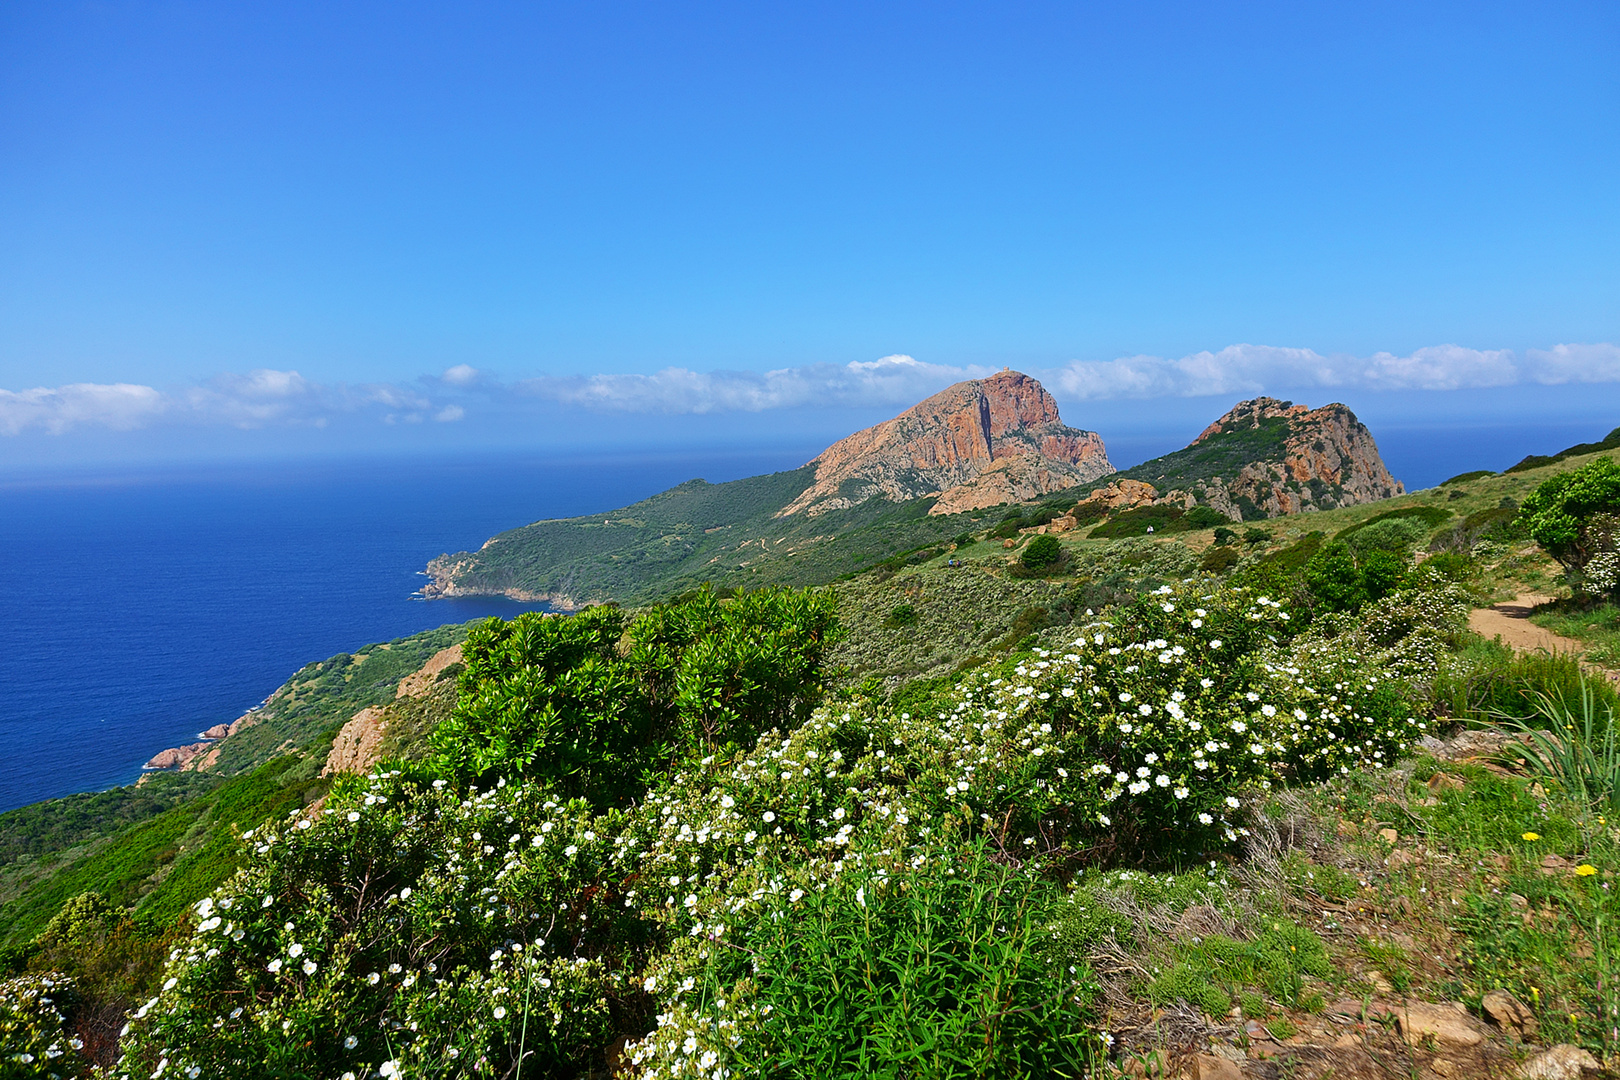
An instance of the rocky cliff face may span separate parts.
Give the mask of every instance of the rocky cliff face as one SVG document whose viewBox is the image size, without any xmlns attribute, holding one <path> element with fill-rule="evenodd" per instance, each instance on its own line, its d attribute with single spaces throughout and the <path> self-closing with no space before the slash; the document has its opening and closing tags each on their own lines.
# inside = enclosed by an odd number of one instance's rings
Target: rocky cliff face
<svg viewBox="0 0 1620 1080">
<path fill-rule="evenodd" d="M 1226 475 L 1203 480 L 1186 493 L 1232 517 L 1271 517 L 1375 501 L 1404 493 L 1404 485 L 1394 479 L 1384 464 L 1370 432 L 1345 405 L 1334 403 L 1315 409 L 1266 397 L 1240 403 L 1202 432 L 1188 450 L 1224 439 L 1233 439 L 1268 428 L 1279 433 L 1286 431 L 1280 447 Z"/>
<path fill-rule="evenodd" d="M 780 513 L 812 514 L 851 507 L 878 496 L 895 501 L 938 495 L 932 514 L 954 513 L 1033 497 L 1085 483 L 1114 471 L 1098 435 L 1063 425 L 1054 399 L 1035 379 L 1009 369 L 987 379 L 959 382 L 892 419 L 854 434 L 828 448 L 812 464 L 816 466 L 815 482 Z"/>
</svg>

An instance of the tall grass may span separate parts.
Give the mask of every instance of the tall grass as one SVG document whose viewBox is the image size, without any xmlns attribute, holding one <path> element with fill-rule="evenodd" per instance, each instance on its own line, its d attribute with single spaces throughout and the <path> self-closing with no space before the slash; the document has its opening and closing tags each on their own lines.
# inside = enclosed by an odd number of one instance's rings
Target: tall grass
<svg viewBox="0 0 1620 1080">
<path fill-rule="evenodd" d="M 1464 648 L 1434 679 L 1433 690 L 1437 711 L 1459 719 L 1477 722 L 1520 721 L 1541 727 L 1550 721 L 1540 710 L 1542 699 L 1573 704 L 1589 693 L 1598 706 L 1612 709 L 1620 706 L 1620 695 L 1606 683 L 1589 681 L 1575 656 L 1542 652 L 1517 653 L 1495 642 L 1484 642 Z"/>
</svg>

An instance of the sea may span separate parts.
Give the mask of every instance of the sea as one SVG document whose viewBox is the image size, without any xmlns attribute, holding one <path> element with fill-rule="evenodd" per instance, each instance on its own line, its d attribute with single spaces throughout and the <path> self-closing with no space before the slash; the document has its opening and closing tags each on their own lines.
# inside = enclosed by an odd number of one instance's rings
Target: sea
<svg viewBox="0 0 1620 1080">
<path fill-rule="evenodd" d="M 0 811 L 53 797 L 134 782 L 146 759 L 260 703 L 304 663 L 442 625 L 541 608 L 498 598 L 420 600 L 423 565 L 442 552 L 475 549 L 497 532 L 540 519 L 603 511 L 633 502 L 696 476 L 715 482 L 799 466 L 820 448 L 787 447 L 578 456 L 503 455 L 437 460 L 393 458 L 0 476 Z M 1606 434 L 1590 423 L 1433 429 L 1410 425 L 1379 430 L 1378 442 L 1390 469 L 1414 491 L 1471 468 L 1497 467 Z M 1110 455 L 1123 467 L 1185 444 L 1186 432 L 1109 438 Z"/>
</svg>

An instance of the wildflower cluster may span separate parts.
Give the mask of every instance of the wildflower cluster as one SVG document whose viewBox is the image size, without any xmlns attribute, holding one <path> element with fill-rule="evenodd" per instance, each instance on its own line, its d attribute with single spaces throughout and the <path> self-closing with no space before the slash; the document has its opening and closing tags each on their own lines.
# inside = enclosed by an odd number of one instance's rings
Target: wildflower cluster
<svg viewBox="0 0 1620 1080">
<path fill-rule="evenodd" d="M 319 812 L 243 834 L 258 857 L 219 893 L 197 904 L 193 939 L 174 951 L 163 991 L 138 1009 L 128 1031 L 124 1068 L 163 1066 L 185 1075 L 229 1076 L 239 1062 L 296 1061 L 302 1070 L 336 1078 L 373 1076 L 386 1065 L 410 1071 L 425 1063 L 470 1072 L 486 1071 L 523 1037 L 539 1062 L 569 1061 L 603 1040 L 610 978 L 589 955 L 626 917 L 599 888 L 608 843 L 582 802 L 558 803 L 538 785 L 496 785 L 482 792 L 454 792 L 443 780 L 424 784 L 393 771 L 373 775 L 332 797 Z"/>
<path fill-rule="evenodd" d="M 26 975 L 0 982 L 0 1075 L 57 1078 L 81 1075 L 84 1063 L 77 1053 L 83 1045 L 79 1039 L 65 1032 L 62 1008 L 74 993 L 71 981 L 52 976 Z"/>
<path fill-rule="evenodd" d="M 1051 928 L 1076 915 L 1048 870 L 1090 851 L 1124 847 L 1193 856 L 1237 841 L 1243 799 L 1252 789 L 1387 763 L 1424 730 L 1385 671 L 1340 639 L 1298 639 L 1285 604 L 1246 591 L 1189 586 L 1162 588 L 1107 620 L 1050 632 L 1034 653 L 973 677 L 912 713 L 854 699 L 732 746 L 712 744 L 680 760 L 627 807 L 561 797 L 568 786 L 542 776 L 463 787 L 457 778 L 384 771 L 341 784 L 319 809 L 243 835 L 250 864 L 195 912 L 195 936 L 173 953 L 164 988 L 132 1021 L 124 1064 L 127 1074 L 239 1075 L 245 1063 L 329 1077 L 504 1073 L 524 1059 L 537 1075 L 599 1068 L 608 1045 L 626 1039 L 617 1067 L 644 1079 L 856 1072 L 879 1051 L 891 1066 L 928 1042 L 976 1048 L 965 1075 L 1038 1071 L 1044 1062 L 1081 1061 L 1096 1038 L 1083 956 Z"/>
</svg>

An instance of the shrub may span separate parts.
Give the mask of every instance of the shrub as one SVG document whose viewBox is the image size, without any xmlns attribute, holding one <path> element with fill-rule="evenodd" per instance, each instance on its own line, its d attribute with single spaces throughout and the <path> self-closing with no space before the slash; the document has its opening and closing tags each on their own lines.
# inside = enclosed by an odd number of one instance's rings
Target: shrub
<svg viewBox="0 0 1620 1080">
<path fill-rule="evenodd" d="M 1214 543 L 1218 545 L 1227 545 L 1232 543 L 1238 539 L 1238 534 L 1232 529 L 1223 525 L 1215 528 L 1213 535 Z"/>
<path fill-rule="evenodd" d="M 1568 799 L 1585 814 L 1600 817 L 1620 817 L 1620 733 L 1612 704 L 1602 704 L 1583 678 L 1576 710 L 1568 699 L 1539 694 L 1536 700 L 1537 711 L 1546 729 L 1521 722 L 1519 726 L 1528 745 L 1510 744 L 1529 772 L 1556 783 Z"/>
<path fill-rule="evenodd" d="M 1239 562 L 1241 557 L 1240 552 L 1234 546 L 1228 545 L 1223 546 L 1218 545 L 1207 548 L 1198 566 L 1202 571 L 1213 573 L 1223 573 L 1229 570 Z"/>
<path fill-rule="evenodd" d="M 1225 527 L 1229 519 L 1224 515 L 1208 506 L 1198 505 L 1187 511 L 1182 521 L 1187 528 L 1198 529 Z"/>
<path fill-rule="evenodd" d="M 1020 557 L 1020 562 L 1025 570 L 1037 573 L 1047 571 L 1055 567 L 1064 560 L 1064 549 L 1055 536 L 1043 534 L 1034 537 L 1024 549 Z"/>
<path fill-rule="evenodd" d="M 40 1077 L 52 1079 L 86 1075 L 86 1064 L 78 1053 L 83 1044 L 64 1030 L 63 1008 L 71 1004 L 76 995 L 71 981 L 52 974 L 19 976 L 0 982 L 0 1076 L 8 1078 Z"/>
<path fill-rule="evenodd" d="M 1620 519 L 1620 466 L 1605 456 L 1575 470 L 1552 477 L 1540 484 L 1523 502 L 1520 512 L 1531 537 L 1573 575 L 1578 575 L 1592 557 L 1602 551 L 1615 551 L 1615 535 Z"/>
<path fill-rule="evenodd" d="M 1047 946 L 1047 926 L 1057 911 L 1054 886 L 989 859 L 980 843 L 964 849 L 933 847 L 906 863 L 891 858 L 862 862 L 822 879 L 804 881 L 794 866 L 759 866 L 742 910 L 698 911 L 724 928 L 729 948 L 712 948 L 701 960 L 655 974 L 655 984 L 674 982 L 673 1007 L 660 1012 L 658 1028 L 628 1051 L 645 1076 L 711 1075 L 718 1066 L 748 1075 L 847 1078 L 917 1075 L 953 1078 L 1083 1075 L 1099 1050 L 1088 973 Z"/>
<path fill-rule="evenodd" d="M 671 757 L 751 740 L 762 728 L 787 716 L 806 716 L 820 688 L 822 655 L 837 631 L 830 595 L 760 589 L 723 603 L 707 588 L 686 602 L 657 606 L 628 624 L 616 607 L 595 607 L 565 619 L 526 614 L 510 622 L 490 619 L 469 633 L 465 649 L 466 665 L 455 713 L 434 732 L 435 764 L 462 780 L 529 773 L 556 783 L 565 795 L 588 797 L 600 805 L 624 801 L 640 791 L 643 775 Z"/>
<path fill-rule="evenodd" d="M 893 608 L 885 620 L 885 625 L 890 628 L 897 628 L 916 625 L 918 621 L 918 616 L 914 607 L 908 603 L 902 603 Z"/>
</svg>

